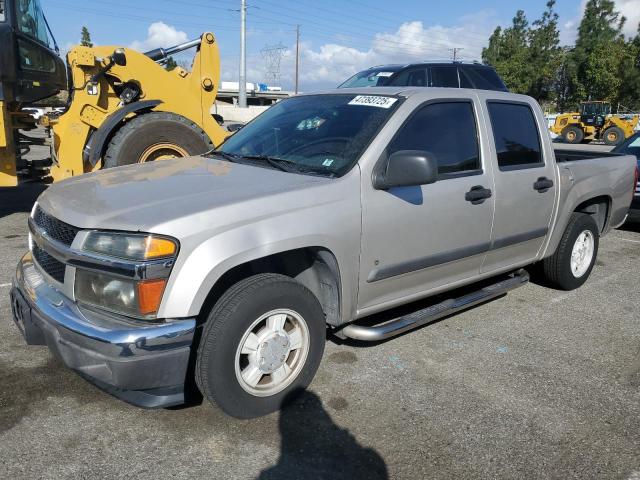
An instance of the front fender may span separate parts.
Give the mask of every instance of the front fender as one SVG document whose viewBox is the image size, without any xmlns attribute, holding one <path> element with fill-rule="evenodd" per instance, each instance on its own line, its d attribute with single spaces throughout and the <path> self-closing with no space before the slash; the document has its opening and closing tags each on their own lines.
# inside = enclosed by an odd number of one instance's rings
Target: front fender
<svg viewBox="0 0 640 480">
<path fill-rule="evenodd" d="M 357 282 L 357 265 L 350 265 L 347 260 L 348 254 L 344 239 L 323 235 L 309 234 L 261 244 L 257 243 L 255 247 L 243 248 L 247 243 L 247 232 L 232 231 L 209 239 L 193 250 L 188 257 L 171 276 L 159 313 L 161 318 L 174 318 L 195 316 L 199 314 L 206 299 L 216 283 L 225 273 L 240 265 L 279 253 L 305 248 L 315 247 L 327 250 L 334 256 L 338 265 L 341 304 L 340 309 L 343 317 L 351 317 L 355 308 L 355 299 L 358 292 L 353 290 Z"/>
<path fill-rule="evenodd" d="M 91 136 L 83 152 L 83 160 L 88 163 L 94 168 L 102 156 L 106 142 L 116 128 L 129 114 L 146 110 L 150 110 L 161 104 L 162 100 L 148 100 L 130 103 L 110 114 L 95 132 Z"/>
</svg>

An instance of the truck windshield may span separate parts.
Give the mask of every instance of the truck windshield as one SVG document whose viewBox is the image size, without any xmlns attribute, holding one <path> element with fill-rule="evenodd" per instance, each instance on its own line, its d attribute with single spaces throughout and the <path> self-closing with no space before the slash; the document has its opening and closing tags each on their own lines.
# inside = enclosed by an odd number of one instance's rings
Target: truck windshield
<svg viewBox="0 0 640 480">
<path fill-rule="evenodd" d="M 43 12 L 39 0 L 16 0 L 16 11 L 18 30 L 22 33 L 34 39 L 39 41 L 45 45 L 49 46 L 49 40 Z"/>
<path fill-rule="evenodd" d="M 290 98 L 273 106 L 227 140 L 216 152 L 228 159 L 261 161 L 267 166 L 273 166 L 275 160 L 284 169 L 301 173 L 341 176 L 351 169 L 369 143 L 400 102 L 397 97 L 378 95 L 335 94 L 331 95 L 313 95 Z"/>
<path fill-rule="evenodd" d="M 386 85 L 389 79 L 400 67 L 388 66 L 390 67 L 385 67 L 365 70 L 354 75 L 344 82 L 337 88 L 352 88 L 365 87 L 382 86 Z"/>
</svg>

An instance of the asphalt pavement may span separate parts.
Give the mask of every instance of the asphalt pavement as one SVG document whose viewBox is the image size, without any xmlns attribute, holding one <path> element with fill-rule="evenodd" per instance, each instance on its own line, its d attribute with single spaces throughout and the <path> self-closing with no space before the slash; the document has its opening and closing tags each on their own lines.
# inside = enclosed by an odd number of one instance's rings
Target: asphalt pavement
<svg viewBox="0 0 640 480">
<path fill-rule="evenodd" d="M 0 478 L 273 479 L 483 478 L 640 479 L 640 288 L 638 270 L 640 258 L 640 225 L 625 226 L 602 238 L 596 269 L 585 286 L 573 292 L 558 292 L 532 283 L 489 303 L 374 346 L 329 340 L 321 367 L 307 394 L 283 412 L 246 422 L 229 418 L 207 403 L 184 409 L 140 410 L 104 394 L 61 365 L 45 347 L 27 347 L 10 319 L 9 285 L 15 264 L 27 248 L 26 220 L 33 201 L 44 187 L 35 185 L 0 192 L 0 456 Z"/>
</svg>

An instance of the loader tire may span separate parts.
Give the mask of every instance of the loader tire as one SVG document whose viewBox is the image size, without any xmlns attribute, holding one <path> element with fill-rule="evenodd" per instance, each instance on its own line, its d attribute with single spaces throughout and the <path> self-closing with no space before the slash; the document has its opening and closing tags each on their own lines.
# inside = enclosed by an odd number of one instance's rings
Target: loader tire
<svg viewBox="0 0 640 480">
<path fill-rule="evenodd" d="M 608 145 L 615 146 L 621 143 L 625 138 L 623 130 L 618 127 L 610 127 L 605 130 L 603 134 L 603 138 L 604 142 Z"/>
<path fill-rule="evenodd" d="M 562 132 L 562 136 L 565 143 L 574 144 L 578 144 L 582 142 L 584 138 L 584 132 L 579 127 L 575 126 L 567 126 Z"/>
<path fill-rule="evenodd" d="M 124 125 L 115 133 L 107 147 L 103 160 L 103 168 L 107 168 L 166 159 L 191 156 L 203 154 L 214 148 L 206 133 L 198 126 L 186 118 L 176 114 L 164 112 L 151 112 L 135 117 Z"/>
</svg>

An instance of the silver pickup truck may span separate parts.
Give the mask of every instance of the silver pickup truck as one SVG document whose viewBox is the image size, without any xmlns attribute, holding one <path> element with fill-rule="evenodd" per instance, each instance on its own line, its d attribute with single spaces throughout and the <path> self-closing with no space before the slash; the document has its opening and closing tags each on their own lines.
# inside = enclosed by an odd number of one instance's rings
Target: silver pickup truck
<svg viewBox="0 0 640 480">
<path fill-rule="evenodd" d="M 195 389 L 231 416 L 249 418 L 275 411 L 295 392 L 309 385 L 320 363 L 328 329 L 339 337 L 371 342 L 385 339 L 505 293 L 529 280 L 524 267 L 536 264 L 549 285 L 570 291 L 584 283 L 594 266 L 600 237 L 624 221 L 634 190 L 635 157 L 553 151 L 540 107 L 531 98 L 507 93 L 462 89 L 388 87 L 357 90 L 346 89 L 292 98 L 278 103 L 234 135 L 210 155 L 107 170 L 54 184 L 39 198 L 29 219 L 29 251 L 19 262 L 11 293 L 14 318 L 28 344 L 46 344 L 65 364 L 102 389 L 126 401 L 147 408 L 185 403 L 185 395 Z M 437 298 L 427 306 L 375 325 L 368 316 L 429 297 Z"/>
</svg>

